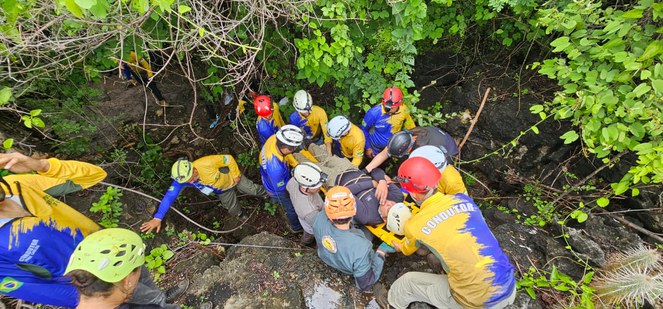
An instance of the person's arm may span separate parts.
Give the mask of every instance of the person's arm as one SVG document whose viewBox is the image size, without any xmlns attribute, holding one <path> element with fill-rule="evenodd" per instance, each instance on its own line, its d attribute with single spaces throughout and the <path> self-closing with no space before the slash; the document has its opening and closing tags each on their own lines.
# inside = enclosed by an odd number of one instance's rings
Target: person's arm
<svg viewBox="0 0 663 309">
<path fill-rule="evenodd" d="M 389 157 L 387 148 L 385 148 L 378 154 L 377 154 L 365 168 L 369 173 L 374 169 L 378 167 L 386 161 Z"/>
<path fill-rule="evenodd" d="M 325 111 L 323 109 L 319 116 L 319 122 L 320 128 L 322 131 L 323 143 L 331 145 L 332 141 L 331 137 L 329 136 L 327 131 L 328 117 Z"/>
<path fill-rule="evenodd" d="M 57 280 L 48 280 L 37 278 L 36 276 L 28 281 L 24 282 L 19 281 L 9 276 L 0 276 L 3 283 L 3 289 L 2 294 L 15 298 L 30 302 L 39 303 L 72 308 L 77 306 L 78 302 L 78 292 L 74 286 L 69 283 L 69 280 L 62 280 L 62 277 L 58 277 Z M 0 268 L 4 268 L 4 265 L 0 265 Z"/>
<path fill-rule="evenodd" d="M 157 234 L 160 230 L 162 221 L 173 202 L 176 200 L 184 185 L 178 182 L 173 180 L 168 190 L 161 201 L 152 219 L 148 221 L 143 223 L 140 227 L 141 232 L 148 233 L 155 229 L 156 229 Z"/>
<path fill-rule="evenodd" d="M 284 121 L 280 112 L 279 107 L 277 103 L 273 103 L 273 115 L 274 123 L 278 129 L 285 125 Z"/>
<path fill-rule="evenodd" d="M 385 253 L 381 251 L 373 251 L 371 247 L 366 247 L 363 255 L 355 265 L 353 272 L 357 286 L 363 291 L 370 290 L 374 284 L 378 281 L 381 275 L 384 265 Z"/>
<path fill-rule="evenodd" d="M 448 165 L 442 172 L 442 176 L 439 183 L 438 182 L 438 187 L 442 193 L 451 195 L 460 193 L 467 194 L 467 189 L 464 184 L 463 179 L 460 173 L 452 165 Z"/>
<path fill-rule="evenodd" d="M 140 58 L 140 64 L 145 70 L 148 78 L 152 78 L 153 77 L 153 73 L 151 69 L 151 67 L 148 61 L 147 62 L 144 58 Z"/>
<path fill-rule="evenodd" d="M 370 136 L 370 130 L 373 126 L 375 122 L 374 109 L 375 108 L 371 108 L 365 115 L 362 122 L 361 129 L 364 134 L 365 138 L 365 143 L 364 147 L 367 154 L 370 150 L 372 152 L 369 138 Z"/>
<path fill-rule="evenodd" d="M 352 164 L 357 167 L 361 165 L 364 156 L 365 138 L 362 131 L 357 130 L 358 135 L 357 133 L 354 137 L 353 135 L 354 140 L 354 144 L 352 154 L 353 155 Z"/>
</svg>

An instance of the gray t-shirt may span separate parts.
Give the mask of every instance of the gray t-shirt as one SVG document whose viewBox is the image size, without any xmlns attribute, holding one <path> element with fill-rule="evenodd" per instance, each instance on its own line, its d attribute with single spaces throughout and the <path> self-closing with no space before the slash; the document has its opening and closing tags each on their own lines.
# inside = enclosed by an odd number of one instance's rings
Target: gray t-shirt
<svg viewBox="0 0 663 309">
<path fill-rule="evenodd" d="M 324 202 L 319 194 L 306 195 L 299 190 L 299 185 L 294 178 L 291 178 L 286 185 L 286 190 L 288 191 L 290 198 L 304 231 L 310 234 L 313 234 L 313 230 L 312 226 L 316 215 L 323 210 Z"/>
</svg>

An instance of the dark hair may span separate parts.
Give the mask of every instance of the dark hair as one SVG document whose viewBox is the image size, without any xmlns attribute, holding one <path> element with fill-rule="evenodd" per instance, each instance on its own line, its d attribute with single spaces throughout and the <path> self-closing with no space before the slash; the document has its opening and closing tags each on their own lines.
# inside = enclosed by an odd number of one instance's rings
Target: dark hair
<svg viewBox="0 0 663 309">
<path fill-rule="evenodd" d="M 297 147 L 289 145 L 288 145 L 277 139 L 276 142 L 276 146 L 279 150 L 279 152 L 281 148 L 286 148 L 292 151 L 294 151 Z"/>
<path fill-rule="evenodd" d="M 341 225 L 346 224 L 352 220 L 354 218 L 352 217 L 348 217 L 346 218 L 330 219 L 334 224 L 336 224 Z"/>
<path fill-rule="evenodd" d="M 111 295 L 116 284 L 115 283 L 105 282 L 86 270 L 71 270 L 66 276 L 72 279 L 72 285 L 75 286 L 80 294 L 89 297 L 107 297 Z M 137 266 L 131 273 L 140 270 L 141 266 Z"/>
</svg>

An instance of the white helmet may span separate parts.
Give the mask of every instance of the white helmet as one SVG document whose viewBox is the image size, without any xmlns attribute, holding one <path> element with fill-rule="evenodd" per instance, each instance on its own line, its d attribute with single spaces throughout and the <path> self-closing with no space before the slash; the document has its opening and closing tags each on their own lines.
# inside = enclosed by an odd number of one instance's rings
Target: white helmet
<svg viewBox="0 0 663 309">
<path fill-rule="evenodd" d="M 447 165 L 447 161 L 445 153 L 440 147 L 430 145 L 426 145 L 417 148 L 413 150 L 409 156 L 409 158 L 418 157 L 422 157 L 428 160 L 432 163 L 441 171 L 445 169 Z"/>
<path fill-rule="evenodd" d="M 276 136 L 277 140 L 289 146 L 295 147 L 299 147 L 302 143 L 304 138 L 302 131 L 299 127 L 289 124 L 282 127 L 277 131 Z"/>
<path fill-rule="evenodd" d="M 346 135 L 349 131 L 351 126 L 351 122 L 344 116 L 340 115 L 335 117 L 331 119 L 327 125 L 327 130 L 328 134 L 332 139 L 337 140 Z"/>
<path fill-rule="evenodd" d="M 301 112 L 310 112 L 312 108 L 313 103 L 311 95 L 306 91 L 304 90 L 299 90 L 295 93 L 293 101 L 293 105 L 296 111 Z"/>
<path fill-rule="evenodd" d="M 295 167 L 293 170 L 293 176 L 299 185 L 306 188 L 310 188 L 315 189 L 321 187 L 327 180 L 327 176 L 316 164 L 309 162 L 303 162 Z"/>
<path fill-rule="evenodd" d="M 403 203 L 395 203 L 390 209 L 388 213 L 386 225 L 387 229 L 392 232 L 398 235 L 404 235 L 404 228 L 405 224 L 412 216 L 411 209 Z"/>
</svg>

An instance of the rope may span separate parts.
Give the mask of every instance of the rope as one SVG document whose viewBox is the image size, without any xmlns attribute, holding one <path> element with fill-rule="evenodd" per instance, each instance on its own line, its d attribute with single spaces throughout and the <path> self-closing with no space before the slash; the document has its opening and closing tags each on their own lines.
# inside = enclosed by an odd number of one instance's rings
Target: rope
<svg viewBox="0 0 663 309">
<path fill-rule="evenodd" d="M 208 244 L 213 245 L 231 246 L 242 247 L 259 248 L 268 249 L 272 249 L 293 250 L 299 250 L 297 251 L 306 250 L 313 250 L 313 248 L 307 247 L 300 248 L 282 247 L 278 246 L 260 245 L 255 245 L 231 243 L 215 242 L 211 242 Z"/>
<path fill-rule="evenodd" d="M 234 228 L 229 230 L 215 230 L 204 226 L 190 218 L 173 206 L 169 207 L 182 217 L 191 223 L 204 230 L 211 233 L 218 234 L 227 234 L 235 231 L 239 229 L 246 224 L 246 223 L 253 215 L 257 211 L 257 207 L 241 224 Z M 153 200 L 160 203 L 161 200 L 152 196 L 139 191 L 118 185 L 113 184 L 105 182 L 100 182 L 100 184 L 117 188 L 131 192 Z"/>
</svg>

